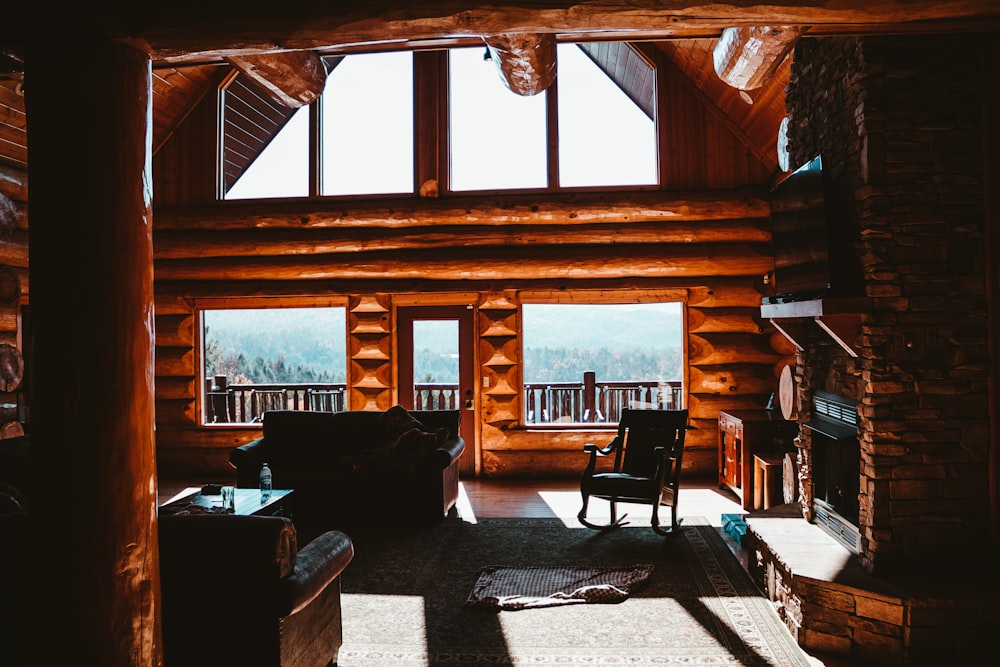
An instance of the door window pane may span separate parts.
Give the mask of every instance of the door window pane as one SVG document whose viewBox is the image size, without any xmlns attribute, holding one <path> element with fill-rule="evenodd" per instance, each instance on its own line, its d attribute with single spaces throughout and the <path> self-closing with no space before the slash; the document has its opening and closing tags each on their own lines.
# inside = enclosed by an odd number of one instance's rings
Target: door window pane
<svg viewBox="0 0 1000 667">
<path fill-rule="evenodd" d="M 413 357 L 414 403 L 415 409 L 459 409 L 459 332 L 457 320 L 413 320 Z"/>
</svg>

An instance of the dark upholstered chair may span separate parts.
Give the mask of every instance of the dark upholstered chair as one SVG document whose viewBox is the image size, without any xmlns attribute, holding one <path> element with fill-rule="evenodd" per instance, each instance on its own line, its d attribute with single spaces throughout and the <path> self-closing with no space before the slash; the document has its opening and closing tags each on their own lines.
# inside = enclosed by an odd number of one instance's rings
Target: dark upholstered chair
<svg viewBox="0 0 1000 667">
<path fill-rule="evenodd" d="M 342 641 L 341 574 L 355 555 L 351 539 L 340 531 L 326 531 L 298 550 L 297 535 L 291 520 L 282 516 L 166 515 L 159 519 L 164 661 L 166 665 L 232 665 L 270 667 L 326 667 L 336 664 Z"/>
<path fill-rule="evenodd" d="M 668 535 L 680 525 L 677 513 L 679 480 L 688 415 L 687 410 L 645 410 L 623 409 L 617 435 L 606 447 L 601 448 L 594 444 L 586 444 L 583 450 L 591 455 L 581 480 L 582 507 L 578 515 L 579 522 L 590 528 L 605 529 L 623 525 L 626 515 L 618 516 L 617 502 L 647 504 L 652 506 L 651 526 L 657 533 Z M 606 524 L 596 524 L 587 518 L 589 500 L 593 497 L 604 499 L 610 503 L 610 521 Z M 666 504 L 671 510 L 670 528 L 662 528 L 659 519 L 659 507 Z M 597 472 L 598 459 L 613 456 L 612 470 L 605 472 Z"/>
</svg>

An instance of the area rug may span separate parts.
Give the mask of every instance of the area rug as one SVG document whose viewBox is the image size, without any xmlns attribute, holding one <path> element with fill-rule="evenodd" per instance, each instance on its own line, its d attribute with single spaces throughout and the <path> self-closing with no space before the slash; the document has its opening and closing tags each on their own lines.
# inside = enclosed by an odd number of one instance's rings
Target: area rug
<svg viewBox="0 0 1000 667">
<path fill-rule="evenodd" d="M 557 519 L 485 519 L 474 523 L 451 518 L 430 527 L 400 524 L 340 526 L 354 541 L 355 557 L 342 575 L 343 638 L 338 667 L 432 667 L 440 665 L 741 665 L 783 667 L 809 667 L 809 661 L 781 623 L 769 601 L 758 592 L 718 533 L 706 520 L 688 517 L 678 534 L 665 539 L 646 526 L 624 527 L 604 532 L 570 526 Z M 645 584 L 619 604 L 574 604 L 538 608 L 510 613 L 487 613 L 464 604 L 485 566 L 627 568 L 637 563 L 654 566 Z"/>
<path fill-rule="evenodd" d="M 570 604 L 593 603 L 620 603 L 629 597 L 630 593 L 645 584 L 654 569 L 652 564 L 638 564 L 627 568 L 601 567 L 516 567 L 490 566 L 482 568 L 473 589 L 465 603 L 467 607 L 482 609 L 488 611 L 514 611 Z"/>
</svg>

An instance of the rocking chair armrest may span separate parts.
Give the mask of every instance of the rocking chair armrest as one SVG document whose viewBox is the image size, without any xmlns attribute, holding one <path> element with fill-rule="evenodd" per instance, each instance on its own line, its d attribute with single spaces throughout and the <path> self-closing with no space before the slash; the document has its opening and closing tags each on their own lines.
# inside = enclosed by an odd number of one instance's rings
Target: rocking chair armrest
<svg viewBox="0 0 1000 667">
<path fill-rule="evenodd" d="M 606 456 L 612 454 L 619 444 L 619 440 L 616 436 L 608 445 L 601 449 L 596 443 L 585 443 L 582 450 L 586 453 L 590 453 L 593 455 Z"/>
</svg>

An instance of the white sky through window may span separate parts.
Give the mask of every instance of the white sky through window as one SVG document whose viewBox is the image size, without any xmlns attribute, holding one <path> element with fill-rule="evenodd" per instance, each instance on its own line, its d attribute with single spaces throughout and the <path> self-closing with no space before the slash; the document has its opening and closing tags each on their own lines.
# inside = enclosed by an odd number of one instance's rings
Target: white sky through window
<svg viewBox="0 0 1000 667">
<path fill-rule="evenodd" d="M 451 49 L 449 57 L 450 153 L 450 186 L 455 191 L 509 188 L 541 188 L 547 186 L 546 143 L 546 114 L 544 93 L 528 97 L 517 95 L 506 87 L 492 62 L 484 60 L 485 48 Z"/>
<path fill-rule="evenodd" d="M 323 99 L 323 196 L 413 192 L 413 57 L 411 51 L 349 55 L 330 73 Z M 545 92 L 525 98 L 507 89 L 493 63 L 484 59 L 485 46 L 449 50 L 449 150 L 451 189 L 457 191 L 492 189 L 543 188 L 548 185 Z M 559 146 L 560 187 L 656 184 L 657 177 L 655 124 L 574 44 L 558 46 Z M 227 199 L 262 197 L 299 197 L 308 195 L 308 108 L 299 109 L 227 195 Z"/>
<path fill-rule="evenodd" d="M 401 52 L 349 55 L 330 73 L 323 97 L 324 159 L 322 194 L 327 195 L 413 192 L 413 95 L 412 52 Z"/>
<path fill-rule="evenodd" d="M 655 124 L 610 78 L 608 78 L 575 43 L 558 45 L 559 143 L 560 186 L 632 185 L 655 184 L 657 179 Z"/>
<path fill-rule="evenodd" d="M 309 112 L 307 107 L 301 107 L 292 117 L 281 131 L 277 133 L 261 154 L 249 167 L 243 175 L 230 189 L 226 195 L 226 199 L 243 199 L 273 197 L 308 197 L 308 182 L 309 166 L 308 162 Z"/>
</svg>

